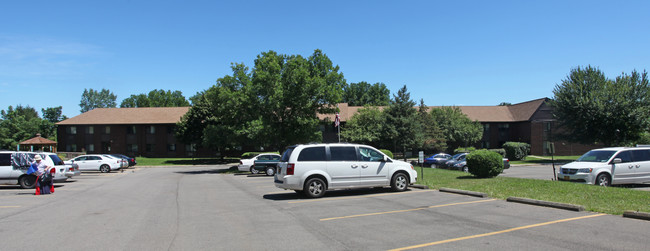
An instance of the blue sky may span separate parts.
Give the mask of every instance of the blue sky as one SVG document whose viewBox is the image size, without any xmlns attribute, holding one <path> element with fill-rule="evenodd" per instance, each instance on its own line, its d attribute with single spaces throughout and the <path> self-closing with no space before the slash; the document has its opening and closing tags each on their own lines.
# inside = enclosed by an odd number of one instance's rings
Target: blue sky
<svg viewBox="0 0 650 251">
<path fill-rule="evenodd" d="M 189 97 L 212 86 L 218 78 L 231 73 L 230 63 L 241 62 L 252 68 L 254 58 L 262 52 L 273 50 L 283 54 L 311 55 L 315 49 L 321 49 L 340 69 L 348 83 L 363 81 L 385 83 L 393 94 L 405 84 L 415 102 L 424 99 L 426 105 L 496 105 L 502 102 L 516 103 L 544 97 L 552 97 L 553 88 L 564 79 L 572 68 L 589 65 L 596 66 L 612 79 L 623 72 L 650 70 L 650 1 L 301 1 L 235 1 L 223 3 L 219 1 L 34 1 L 4 1 L 0 6 L 0 109 L 18 105 L 35 107 L 40 113 L 41 108 L 63 106 L 63 113 L 69 117 L 79 115 L 79 104 L 84 88 L 108 89 L 117 95 L 117 104 L 132 94 L 147 93 L 154 89 L 179 90 Z"/>
</svg>

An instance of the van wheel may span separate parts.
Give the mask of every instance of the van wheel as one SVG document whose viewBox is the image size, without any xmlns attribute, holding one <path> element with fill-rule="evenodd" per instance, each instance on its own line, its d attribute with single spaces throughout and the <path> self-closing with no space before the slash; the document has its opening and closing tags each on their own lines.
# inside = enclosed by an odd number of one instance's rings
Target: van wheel
<svg viewBox="0 0 650 251">
<path fill-rule="evenodd" d="M 100 172 L 105 173 L 107 173 L 111 171 L 110 167 L 108 165 L 104 164 L 105 165 L 101 165 L 100 168 Z"/>
<path fill-rule="evenodd" d="M 253 167 L 251 167 L 250 170 L 251 173 L 254 174 L 258 174 L 259 172 L 259 170 L 258 170 Z"/>
<path fill-rule="evenodd" d="M 275 168 L 271 167 L 267 167 L 265 172 L 267 176 L 273 176 L 275 173 Z"/>
<path fill-rule="evenodd" d="M 310 198 L 319 198 L 324 196 L 326 189 L 326 185 L 324 181 L 320 178 L 311 178 L 305 183 L 303 191 L 306 196 Z"/>
<path fill-rule="evenodd" d="M 408 187 L 408 177 L 403 173 L 398 173 L 394 175 L 391 182 L 391 187 L 393 191 L 400 192 L 405 191 Z"/>
<path fill-rule="evenodd" d="M 36 179 L 37 177 L 33 175 L 25 175 L 19 178 L 19 184 L 21 188 L 26 189 L 31 189 L 35 188 L 36 184 Z"/>
<path fill-rule="evenodd" d="M 611 179 L 608 174 L 604 173 L 600 173 L 596 178 L 595 185 L 604 186 L 610 186 L 611 184 Z"/>
</svg>

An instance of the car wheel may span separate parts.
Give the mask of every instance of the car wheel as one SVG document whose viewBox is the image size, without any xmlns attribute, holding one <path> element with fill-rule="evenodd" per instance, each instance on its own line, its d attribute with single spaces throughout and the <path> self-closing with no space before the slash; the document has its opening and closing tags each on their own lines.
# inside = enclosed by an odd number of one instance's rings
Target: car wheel
<svg viewBox="0 0 650 251">
<path fill-rule="evenodd" d="M 437 166 L 434 162 L 434 164 L 431 164 L 430 167 L 433 168 L 437 168 Z"/>
<path fill-rule="evenodd" d="M 110 166 L 109 166 L 105 164 L 103 165 L 101 165 L 100 168 L 100 172 L 105 173 L 107 173 L 111 171 Z"/>
<path fill-rule="evenodd" d="M 463 166 L 465 167 L 462 167 L 462 171 L 466 173 L 469 173 L 469 170 L 467 166 Z"/>
<path fill-rule="evenodd" d="M 267 176 L 273 176 L 275 173 L 275 168 L 271 167 L 267 167 L 265 172 Z"/>
<path fill-rule="evenodd" d="M 320 178 L 311 178 L 305 183 L 304 187 L 303 192 L 307 197 L 312 198 L 319 198 L 324 196 L 326 189 L 326 185 L 324 181 Z"/>
<path fill-rule="evenodd" d="M 21 177 L 20 176 L 19 183 L 20 187 L 24 189 L 31 189 L 35 188 L 36 184 L 36 179 L 37 177 L 33 175 L 25 175 Z"/>
<path fill-rule="evenodd" d="M 611 184 L 611 179 L 609 175 L 605 173 L 600 173 L 596 178 L 595 185 L 604 186 L 610 186 Z"/>
<path fill-rule="evenodd" d="M 405 191 L 408 187 L 408 177 L 403 173 L 398 173 L 394 175 L 391 181 L 391 189 L 398 192 Z"/>
<path fill-rule="evenodd" d="M 254 174 L 258 174 L 259 172 L 259 170 L 258 170 L 253 167 L 251 167 L 250 170 L 251 173 Z"/>
</svg>

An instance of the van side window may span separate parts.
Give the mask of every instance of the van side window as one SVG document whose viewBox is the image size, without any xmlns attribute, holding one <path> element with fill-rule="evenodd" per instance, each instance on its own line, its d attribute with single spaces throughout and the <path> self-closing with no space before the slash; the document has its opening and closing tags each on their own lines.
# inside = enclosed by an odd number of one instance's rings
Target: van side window
<svg viewBox="0 0 650 251">
<path fill-rule="evenodd" d="M 632 162 L 632 158 L 631 153 L 630 151 L 624 151 L 617 154 L 615 158 L 620 158 L 622 161 L 622 163 Z"/>
<path fill-rule="evenodd" d="M 304 148 L 300 153 L 298 157 L 298 161 L 326 161 L 326 158 L 325 147 L 312 147 L 308 148 Z"/>
<path fill-rule="evenodd" d="M 0 166 L 11 166 L 11 154 L 9 153 L 0 153 Z"/>
<path fill-rule="evenodd" d="M 378 162 L 383 160 L 384 156 L 383 154 L 372 149 L 363 147 L 359 147 L 359 153 L 361 157 L 361 161 L 367 161 Z"/>
<path fill-rule="evenodd" d="M 342 147 L 340 146 L 331 146 L 330 148 L 331 160 L 334 161 L 357 161 L 357 156 L 355 147 L 351 146 Z"/>
<path fill-rule="evenodd" d="M 643 150 L 633 150 L 633 159 L 635 162 L 638 161 L 650 161 L 650 150 L 645 149 Z"/>
</svg>

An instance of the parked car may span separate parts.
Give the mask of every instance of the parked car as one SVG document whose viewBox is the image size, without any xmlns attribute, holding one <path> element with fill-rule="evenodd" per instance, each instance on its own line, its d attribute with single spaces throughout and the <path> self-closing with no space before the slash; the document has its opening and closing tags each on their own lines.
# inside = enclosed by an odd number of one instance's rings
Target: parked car
<svg viewBox="0 0 650 251">
<path fill-rule="evenodd" d="M 122 160 L 107 156 L 99 154 L 93 154 L 89 155 L 84 155 L 78 156 L 66 162 L 67 163 L 74 163 L 79 166 L 79 170 L 84 171 L 99 171 L 105 173 L 120 169 L 122 164 Z"/>
<path fill-rule="evenodd" d="M 448 154 L 444 153 L 439 153 L 430 156 L 424 159 L 424 163 L 423 161 L 424 166 L 429 166 L 432 168 L 436 168 L 442 164 L 444 162 L 450 159 L 452 156 Z"/>
<path fill-rule="evenodd" d="M 253 168 L 252 166 L 251 170 L 255 170 L 258 172 L 264 172 L 268 176 L 273 176 L 275 173 L 281 156 L 278 155 L 276 156 L 271 155 L 269 159 L 264 159 L 260 158 L 260 159 L 254 161 Z"/>
<path fill-rule="evenodd" d="M 459 153 L 453 156 L 449 159 L 443 162 L 442 163 L 439 167 L 447 169 L 449 169 L 453 168 L 455 164 L 459 162 L 464 161 L 467 154 L 468 153 Z"/>
<path fill-rule="evenodd" d="M 650 147 L 611 147 L 592 150 L 586 153 L 574 162 L 561 166 L 557 175 L 559 181 L 568 181 L 605 186 L 621 184 L 650 183 Z"/>
<path fill-rule="evenodd" d="M 401 161 L 392 159 L 373 147 L 365 145 L 336 143 L 337 144 L 310 144 L 290 146 L 283 154 L 274 177 L 275 186 L 279 188 L 294 190 L 302 193 L 311 198 L 323 197 L 327 190 L 391 186 L 393 191 L 405 191 L 409 185 L 415 183 L 417 178 L 417 173 L 411 164 Z"/>
<path fill-rule="evenodd" d="M 105 157 L 111 158 L 116 160 L 119 161 L 121 170 L 129 167 L 128 160 L 124 158 L 121 157 L 108 154 L 104 154 Z"/>
<path fill-rule="evenodd" d="M 252 168 L 255 160 L 269 160 L 273 158 L 278 158 L 282 157 L 278 154 L 270 153 L 264 153 L 256 156 L 250 159 L 241 159 L 239 164 L 238 166 L 238 170 L 241 171 L 246 172 L 244 171 L 249 171 L 253 174 L 258 174 L 259 170 Z"/>
<path fill-rule="evenodd" d="M 75 164 L 64 164 L 57 155 L 53 153 L 39 152 L 13 151 L 0 151 L 0 184 L 17 184 L 26 189 L 33 188 L 35 187 L 36 175 L 26 174 L 29 167 L 34 161 L 34 156 L 40 155 L 46 165 L 54 167 L 56 171 L 55 171 L 53 179 L 56 182 L 65 182 L 70 177 L 75 176 L 75 170 L 79 171 Z"/>
<path fill-rule="evenodd" d="M 109 154 L 112 156 L 122 158 L 127 160 L 128 162 L 128 167 L 135 166 L 137 164 L 136 159 L 135 157 L 131 157 L 121 154 Z"/>
</svg>

